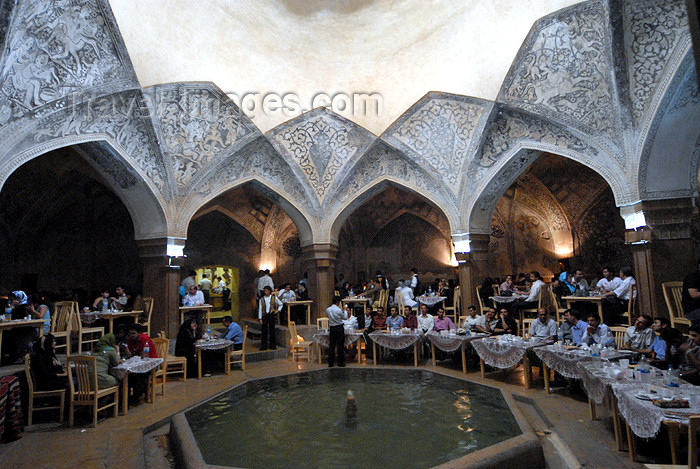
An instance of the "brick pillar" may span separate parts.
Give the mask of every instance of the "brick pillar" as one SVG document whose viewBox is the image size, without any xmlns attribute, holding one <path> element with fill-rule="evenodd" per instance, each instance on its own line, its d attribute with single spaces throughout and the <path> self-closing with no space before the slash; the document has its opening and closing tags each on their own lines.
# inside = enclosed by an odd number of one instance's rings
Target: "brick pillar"
<svg viewBox="0 0 700 469">
<path fill-rule="evenodd" d="M 321 312 L 331 305 L 335 287 L 334 277 L 335 273 L 335 264 L 338 247 L 332 244 L 312 244 L 302 248 L 302 256 L 304 268 L 309 275 L 309 283 L 310 297 L 314 302 L 312 309 L 312 322 L 321 315 Z"/>
<path fill-rule="evenodd" d="M 165 331 L 168 338 L 173 339 L 177 336 L 179 325 L 179 289 L 181 273 L 178 266 L 169 266 L 170 259 L 167 255 L 168 238 L 157 238 L 159 239 L 137 240 L 140 250 L 140 255 L 143 261 L 143 296 L 154 298 L 154 305 L 151 320 L 151 333 L 154 337 L 159 331 Z"/>
<path fill-rule="evenodd" d="M 468 306 L 473 304 L 478 306 L 478 300 L 476 296 L 476 287 L 480 287 L 484 279 L 488 274 L 488 247 L 490 236 L 481 234 L 469 234 L 470 248 L 470 252 L 464 253 L 456 252 L 455 256 L 458 262 L 458 267 L 460 286 L 460 293 L 462 305 L 462 312 L 464 312 Z"/>
<path fill-rule="evenodd" d="M 696 261 L 691 234 L 691 219 L 693 211 L 693 200 L 688 199 L 667 199 L 642 202 L 639 206 L 643 212 L 647 226 L 626 232 L 626 242 L 631 246 L 634 262 L 635 278 L 638 284 L 638 312 L 669 317 L 662 290 L 662 284 L 669 281 L 679 281 L 696 268 Z"/>
</svg>

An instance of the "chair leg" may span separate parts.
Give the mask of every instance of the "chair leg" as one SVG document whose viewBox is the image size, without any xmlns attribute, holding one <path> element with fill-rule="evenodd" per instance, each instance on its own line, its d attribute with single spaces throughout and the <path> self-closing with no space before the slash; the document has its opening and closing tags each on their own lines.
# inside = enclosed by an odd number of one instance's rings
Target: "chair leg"
<svg viewBox="0 0 700 469">
<path fill-rule="evenodd" d="M 59 416 L 61 425 L 64 425 L 64 414 L 65 400 L 65 396 L 59 396 L 60 403 L 59 406 Z"/>
<path fill-rule="evenodd" d="M 31 426 L 32 424 L 33 409 L 34 403 L 34 399 L 32 398 L 29 399 L 28 408 L 28 426 Z"/>
<path fill-rule="evenodd" d="M 98 399 L 96 396 L 92 407 L 93 419 L 93 425 L 92 423 L 93 428 L 96 428 L 98 411 Z"/>
<path fill-rule="evenodd" d="M 74 423 L 74 412 L 75 410 L 74 403 L 71 399 L 71 401 L 69 405 L 69 427 L 73 427 Z"/>
<path fill-rule="evenodd" d="M 118 390 L 113 394 L 114 404 L 113 406 L 114 410 L 114 414 L 113 415 L 115 419 L 118 415 L 118 409 L 119 395 Z"/>
</svg>

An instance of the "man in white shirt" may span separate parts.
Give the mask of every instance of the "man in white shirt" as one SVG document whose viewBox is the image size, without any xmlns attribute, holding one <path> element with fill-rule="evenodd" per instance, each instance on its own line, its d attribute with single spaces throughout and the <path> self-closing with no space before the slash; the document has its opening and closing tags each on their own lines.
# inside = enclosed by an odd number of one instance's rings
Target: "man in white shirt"
<svg viewBox="0 0 700 469">
<path fill-rule="evenodd" d="M 275 314 L 281 311 L 283 304 L 278 298 L 272 295 L 272 288 L 266 285 L 263 290 L 263 297 L 259 299 L 258 316 L 259 322 L 262 327 L 261 347 L 260 350 L 267 350 L 269 345 L 269 349 L 276 350 L 275 325 Z"/>
<path fill-rule="evenodd" d="M 270 270 L 266 269 L 263 274 L 258 280 L 257 287 L 261 294 L 265 293 L 261 291 L 267 286 L 270 287 L 271 291 L 275 290 L 274 289 L 274 284 L 272 279 L 270 275 Z"/>
<path fill-rule="evenodd" d="M 426 304 L 421 304 L 421 312 L 417 319 L 418 323 L 418 329 L 423 331 L 424 334 L 429 332 L 433 330 L 434 326 L 434 317 L 428 313 L 428 308 Z"/>
<path fill-rule="evenodd" d="M 330 368 L 334 366 L 337 352 L 338 367 L 345 367 L 344 336 L 344 322 L 347 318 L 347 313 L 339 307 L 340 297 L 336 295 L 333 298 L 333 304 L 326 309 L 326 315 L 329 320 L 329 341 L 328 364 Z"/>
<path fill-rule="evenodd" d="M 601 322 L 601 318 L 597 312 L 590 312 L 587 318 L 588 326 L 582 337 L 582 344 L 589 345 L 597 344 L 601 346 L 606 346 L 611 340 L 614 344 L 614 337 L 607 325 Z"/>
<path fill-rule="evenodd" d="M 479 316 L 475 324 L 475 327 L 478 332 L 483 333 L 492 334 L 497 323 L 498 323 L 498 319 L 496 317 L 496 312 L 495 308 L 489 308 L 483 315 Z"/>
<path fill-rule="evenodd" d="M 410 269 L 411 275 L 411 277 L 410 284 L 406 286 L 408 286 L 412 289 L 414 296 L 418 294 L 418 283 L 419 285 L 418 278 L 417 270 L 416 268 L 412 268 Z"/>
<path fill-rule="evenodd" d="M 204 297 L 201 291 L 198 291 L 197 286 L 193 284 L 194 285 L 190 285 L 188 292 L 185 296 L 183 302 L 184 306 L 200 306 L 204 304 Z"/>
<path fill-rule="evenodd" d="M 460 326 L 466 330 L 471 331 L 476 331 L 476 324 L 480 316 L 477 315 L 477 309 L 475 305 L 470 305 L 467 309 L 468 314 L 464 321 Z"/>
<path fill-rule="evenodd" d="M 539 306 L 540 292 L 544 283 L 539 272 L 537 271 L 530 272 L 530 278 L 532 285 L 528 297 L 524 300 L 518 300 L 513 303 L 512 311 L 517 318 L 521 310 L 536 308 Z"/>
<path fill-rule="evenodd" d="M 613 291 L 621 285 L 622 280 L 614 275 L 614 270 L 610 267 L 605 267 L 602 272 L 603 277 L 597 282 L 596 289 L 604 293 Z"/>
<path fill-rule="evenodd" d="M 204 298 L 206 304 L 210 304 L 210 292 L 212 284 L 211 280 L 209 280 L 207 274 L 203 274 L 199 286 L 203 294 Z"/>
<path fill-rule="evenodd" d="M 653 329 L 650 327 L 652 322 L 651 317 L 647 315 L 640 315 L 635 321 L 634 325 L 629 327 L 625 333 L 622 349 L 631 350 L 637 353 L 643 353 L 649 349 L 654 340 L 655 335 Z"/>
<path fill-rule="evenodd" d="M 549 314 L 545 308 L 540 308 L 538 311 L 538 318 L 531 323 L 529 334 L 530 336 L 544 341 L 549 340 L 554 340 L 557 335 L 557 325 L 555 321 L 549 317 Z"/>
</svg>

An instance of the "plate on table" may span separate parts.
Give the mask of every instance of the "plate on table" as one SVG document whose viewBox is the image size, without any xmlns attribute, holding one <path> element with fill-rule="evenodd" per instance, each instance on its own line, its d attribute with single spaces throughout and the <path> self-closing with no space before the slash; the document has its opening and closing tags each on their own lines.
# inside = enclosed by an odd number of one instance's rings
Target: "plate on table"
<svg viewBox="0 0 700 469">
<path fill-rule="evenodd" d="M 609 374 L 605 372 L 601 372 L 599 371 L 597 372 L 593 372 L 593 375 L 599 378 L 605 378 L 609 377 Z"/>
<path fill-rule="evenodd" d="M 641 400 L 651 401 L 657 398 L 659 396 L 657 395 L 653 395 L 650 393 L 638 392 L 634 397 Z"/>
</svg>

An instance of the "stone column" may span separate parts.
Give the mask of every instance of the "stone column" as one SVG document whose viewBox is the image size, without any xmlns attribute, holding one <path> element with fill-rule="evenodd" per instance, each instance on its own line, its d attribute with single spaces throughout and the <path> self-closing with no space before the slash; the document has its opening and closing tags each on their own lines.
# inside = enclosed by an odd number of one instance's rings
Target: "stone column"
<svg viewBox="0 0 700 469">
<path fill-rule="evenodd" d="M 488 247 L 490 236 L 481 234 L 469 234 L 470 252 L 456 252 L 455 256 L 458 262 L 459 277 L 460 285 L 460 293 L 462 305 L 462 315 L 468 306 L 473 304 L 478 306 L 478 300 L 476 296 L 476 288 L 481 286 L 481 284 L 488 273 Z"/>
<path fill-rule="evenodd" d="M 647 201 L 637 204 L 643 213 L 646 226 L 628 230 L 625 237 L 626 243 L 631 246 L 634 262 L 635 279 L 638 284 L 638 304 L 637 311 L 654 316 L 669 316 L 663 295 L 662 284 L 671 281 L 680 281 L 697 266 L 691 234 L 691 219 L 693 211 L 693 201 L 689 198 L 685 199 L 670 199 Z"/>
<path fill-rule="evenodd" d="M 168 338 L 175 339 L 179 326 L 179 289 L 181 273 L 179 266 L 169 266 L 171 259 L 167 254 L 168 238 L 159 238 L 157 239 L 137 240 L 140 250 L 140 254 L 143 261 L 143 296 L 154 298 L 153 312 L 151 319 L 151 333 L 154 337 L 159 331 L 165 331 Z M 172 258 L 173 261 L 185 259 L 181 258 Z"/>
<path fill-rule="evenodd" d="M 330 244 L 312 244 L 302 248 L 302 258 L 305 271 L 309 273 L 309 281 L 310 297 L 314 302 L 312 309 L 312 322 L 315 323 L 315 319 L 321 316 L 323 311 L 331 305 L 335 287 L 334 277 L 335 271 L 335 263 L 338 249 L 336 245 Z"/>
</svg>

